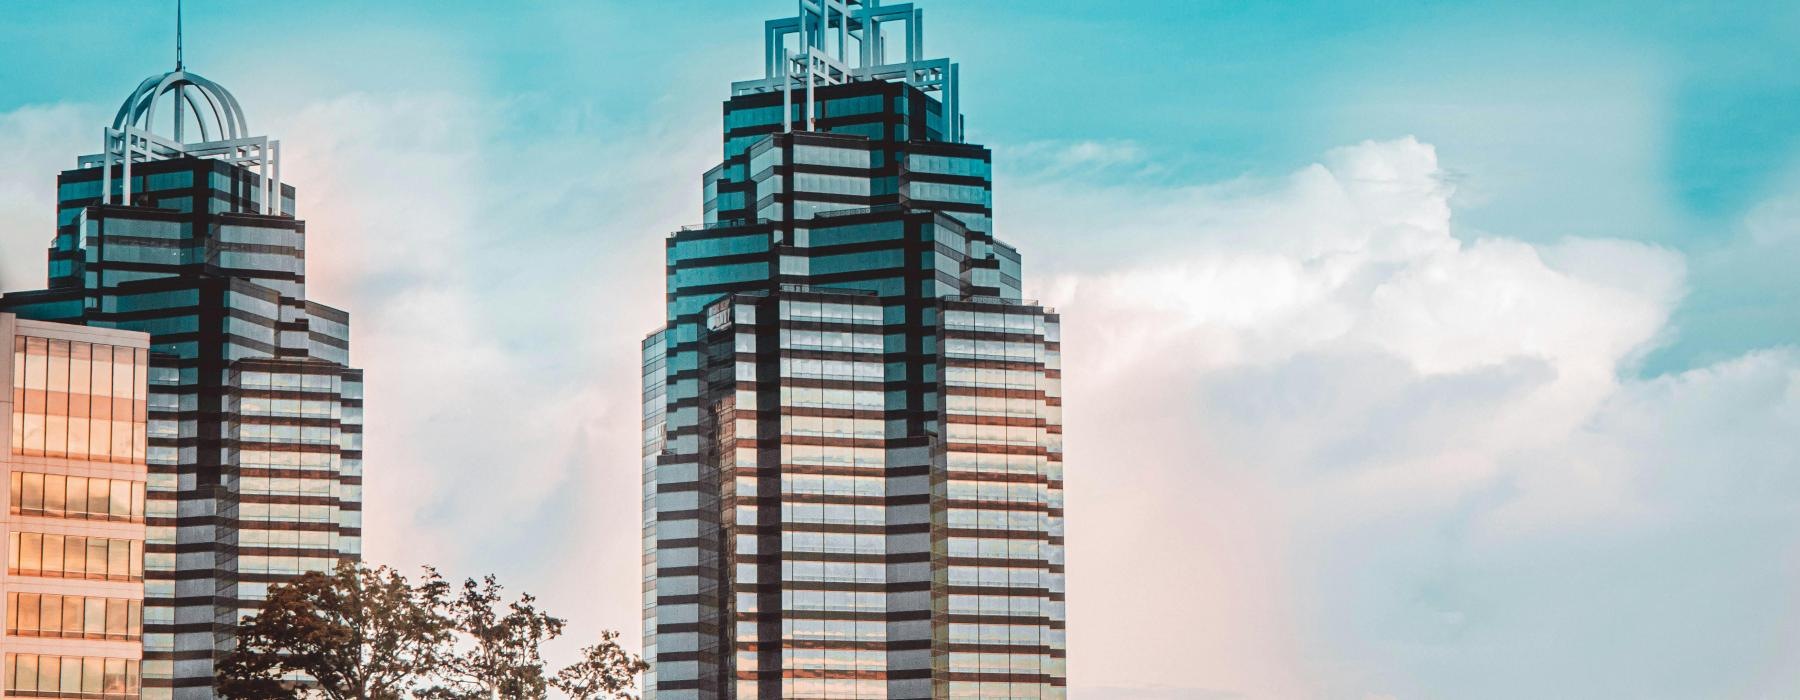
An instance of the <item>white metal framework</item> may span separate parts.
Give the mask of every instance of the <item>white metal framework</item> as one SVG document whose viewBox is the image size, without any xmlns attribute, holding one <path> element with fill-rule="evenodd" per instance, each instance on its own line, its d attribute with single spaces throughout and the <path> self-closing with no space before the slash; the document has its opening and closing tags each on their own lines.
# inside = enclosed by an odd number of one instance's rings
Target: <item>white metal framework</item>
<svg viewBox="0 0 1800 700">
<path fill-rule="evenodd" d="M 128 205 L 132 200 L 132 163 L 187 157 L 215 158 L 255 171 L 260 192 L 260 214 L 280 214 L 280 142 L 264 136 L 251 136 L 238 100 L 219 84 L 184 69 L 178 55 L 176 70 L 143 80 L 121 106 L 112 125 L 103 130 L 103 152 L 79 158 L 79 167 L 102 167 L 102 202 L 114 203 L 112 180 L 114 166 L 122 166 L 122 201 Z M 158 133 L 158 105 L 166 96 L 169 107 L 168 132 Z M 197 141 L 187 139 L 190 120 L 199 132 Z"/>
<path fill-rule="evenodd" d="M 797 0 L 797 16 L 765 22 L 765 79 L 733 83 L 733 95 L 782 91 L 784 114 L 791 114 L 798 91 L 804 106 L 806 128 L 812 131 L 817 114 L 814 93 L 817 86 L 841 84 L 855 80 L 900 80 L 926 92 L 938 92 L 945 112 L 946 139 L 955 143 L 963 140 L 958 91 L 958 65 L 946 58 L 923 59 L 922 24 L 923 12 L 909 3 L 882 5 L 880 0 Z M 895 33 L 902 46 L 902 60 L 888 62 L 889 36 L 883 25 L 903 24 Z M 797 37 L 793 47 L 788 46 L 789 36 Z M 792 119 L 787 118 L 786 129 L 792 130 Z"/>
</svg>

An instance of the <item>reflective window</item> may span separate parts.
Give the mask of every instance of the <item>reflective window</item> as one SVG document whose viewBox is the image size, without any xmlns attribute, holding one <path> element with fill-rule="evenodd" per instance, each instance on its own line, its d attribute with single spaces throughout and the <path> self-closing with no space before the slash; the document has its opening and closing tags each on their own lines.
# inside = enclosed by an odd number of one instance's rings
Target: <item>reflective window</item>
<svg viewBox="0 0 1800 700">
<path fill-rule="evenodd" d="M 17 454 L 142 464 L 145 456 L 147 350 L 27 336 L 15 336 L 14 358 L 12 451 Z"/>
</svg>

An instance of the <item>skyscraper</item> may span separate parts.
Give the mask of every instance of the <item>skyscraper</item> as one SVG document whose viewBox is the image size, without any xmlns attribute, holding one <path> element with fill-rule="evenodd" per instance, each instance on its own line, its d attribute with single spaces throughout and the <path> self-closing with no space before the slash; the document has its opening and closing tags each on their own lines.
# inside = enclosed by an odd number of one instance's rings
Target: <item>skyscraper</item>
<svg viewBox="0 0 1800 700">
<path fill-rule="evenodd" d="M 59 176 L 58 227 L 48 254 L 49 288 L 0 297 L 0 308 L 26 318 L 147 332 L 150 336 L 145 459 L 148 471 L 144 557 L 143 680 L 145 698 L 211 698 L 214 663 L 232 647 L 239 617 L 255 609 L 271 583 L 361 557 L 361 370 L 349 367 L 348 315 L 305 296 L 305 223 L 295 216 L 295 189 L 280 182 L 280 142 L 252 133 L 236 97 L 212 81 L 186 70 L 178 56 L 176 70 L 145 79 L 126 100 L 104 134 L 102 150 Z"/>
<path fill-rule="evenodd" d="M 723 108 L 723 163 L 704 174 L 705 221 L 667 238 L 667 324 L 644 340 L 644 571 L 647 696 L 657 698 L 1062 698 L 1066 679 L 1059 318 L 1052 310 L 1022 299 L 1020 254 L 993 236 L 989 150 L 964 142 L 956 63 L 921 56 L 922 13 L 911 5 L 837 0 L 801 0 L 799 16 L 765 23 L 765 79 L 736 83 Z"/>
<path fill-rule="evenodd" d="M 22 320 L 0 312 L 0 448 L 9 508 L 0 520 L 8 567 L 0 583 L 5 605 L 5 636 L 0 638 L 0 697 L 84 697 L 125 700 L 140 696 L 146 485 L 147 336 L 143 333 Z"/>
</svg>

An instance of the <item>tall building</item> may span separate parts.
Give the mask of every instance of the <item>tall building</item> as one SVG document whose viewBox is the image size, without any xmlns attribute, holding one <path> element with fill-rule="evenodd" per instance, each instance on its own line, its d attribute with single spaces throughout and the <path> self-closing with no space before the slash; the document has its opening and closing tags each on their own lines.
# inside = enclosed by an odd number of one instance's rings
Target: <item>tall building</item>
<svg viewBox="0 0 1800 700">
<path fill-rule="evenodd" d="M 271 583 L 361 557 L 361 370 L 349 367 L 348 315 L 305 296 L 306 224 L 295 216 L 295 189 L 280 182 L 280 142 L 252 133 L 237 99 L 221 86 L 185 69 L 178 56 L 176 70 L 145 79 L 129 96 L 104 134 L 103 148 L 59 176 L 58 227 L 48 254 L 48 288 L 0 297 L 0 308 L 26 318 L 146 332 L 150 335 L 145 453 L 148 472 L 144 558 L 143 695 L 147 698 L 211 698 L 215 662 L 233 647 L 237 621 L 256 608 Z"/>
<path fill-rule="evenodd" d="M 964 142 L 956 63 L 921 56 L 921 12 L 908 3 L 802 0 L 800 16 L 765 23 L 765 79 L 736 83 L 723 106 L 723 163 L 704 174 L 704 223 L 675 232 L 666 240 L 667 323 L 644 340 L 644 561 L 646 696 L 656 698 L 1063 698 L 1066 685 L 1059 319 L 1055 312 L 1021 298 L 1020 254 L 993 236 L 989 149 Z"/>
<path fill-rule="evenodd" d="M 146 499 L 148 337 L 141 333 L 17 319 L 13 314 L 0 313 L 0 449 L 9 508 L 0 519 L 7 564 L 0 586 L 5 608 L 5 635 L 0 637 L 0 696 L 135 699 L 140 693 Z"/>
</svg>

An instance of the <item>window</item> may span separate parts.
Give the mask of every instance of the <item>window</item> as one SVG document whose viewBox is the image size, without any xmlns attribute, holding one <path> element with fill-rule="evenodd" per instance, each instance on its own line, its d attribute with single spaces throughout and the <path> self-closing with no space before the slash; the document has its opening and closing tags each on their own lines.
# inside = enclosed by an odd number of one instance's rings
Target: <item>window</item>
<svg viewBox="0 0 1800 700">
<path fill-rule="evenodd" d="M 10 509 L 13 514 L 62 518 L 106 520 L 126 522 L 143 522 L 145 511 L 145 483 L 140 481 L 22 472 L 13 472 Z"/>
<path fill-rule="evenodd" d="M 905 159 L 909 170 L 916 172 L 986 178 L 990 177 L 990 164 L 985 160 L 934 155 L 912 154 Z"/>
<path fill-rule="evenodd" d="M 909 196 L 914 199 L 928 200 L 945 202 L 979 204 L 985 206 L 990 205 L 990 192 L 985 186 L 961 185 L 915 181 L 910 183 Z"/>
<path fill-rule="evenodd" d="M 8 569 L 11 574 L 63 578 L 84 578 L 96 580 L 142 581 L 143 546 L 141 541 L 109 538 L 54 535 L 15 531 L 10 536 L 8 555 Z"/>
<path fill-rule="evenodd" d="M 147 350 L 17 335 L 14 346 L 15 424 L 10 447 L 15 454 L 140 464 L 144 459 L 147 365 Z"/>
<path fill-rule="evenodd" d="M 7 653 L 3 659 L 6 694 L 45 697 L 124 699 L 139 697 L 141 683 L 140 661 L 126 659 L 91 657 L 70 657 L 47 655 Z"/>
<path fill-rule="evenodd" d="M 125 599 L 11 592 L 6 595 L 6 634 L 10 636 L 132 640 L 142 638 L 142 601 Z"/>
<path fill-rule="evenodd" d="M 794 148 L 794 161 L 798 164 L 805 164 L 859 168 L 865 169 L 870 167 L 869 151 L 861 149 L 849 149 L 803 144 L 796 144 Z"/>
</svg>

